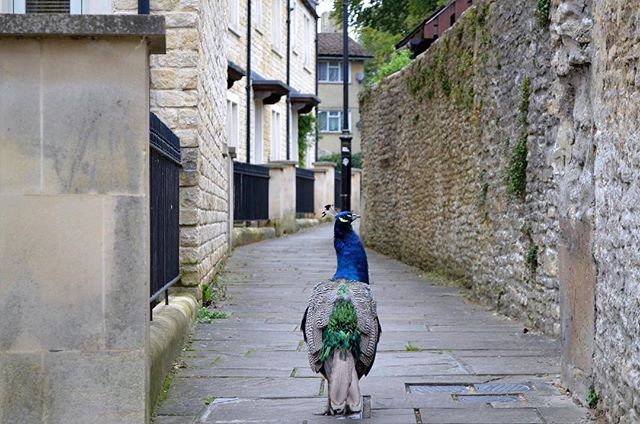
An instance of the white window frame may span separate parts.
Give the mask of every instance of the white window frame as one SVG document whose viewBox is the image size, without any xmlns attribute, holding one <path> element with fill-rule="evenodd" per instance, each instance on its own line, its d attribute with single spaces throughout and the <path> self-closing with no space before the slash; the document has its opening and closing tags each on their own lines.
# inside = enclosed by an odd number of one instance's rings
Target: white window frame
<svg viewBox="0 0 640 424">
<path fill-rule="evenodd" d="M 229 16 L 228 23 L 228 27 L 232 32 L 238 36 L 241 36 L 240 31 L 240 0 L 228 0 L 228 18 Z M 249 7 L 251 7 L 251 2 L 249 2 Z"/>
<path fill-rule="evenodd" d="M 311 50 L 311 27 L 312 29 L 311 19 L 309 15 L 305 13 L 304 15 L 303 34 L 303 61 L 304 67 L 308 70 L 310 70 L 312 53 Z"/>
<path fill-rule="evenodd" d="M 297 55 L 299 54 L 298 44 L 297 19 L 298 12 L 297 14 L 297 8 L 293 8 L 291 11 L 291 44 L 293 53 Z"/>
<path fill-rule="evenodd" d="M 277 111 L 271 110 L 271 127 L 270 150 L 270 160 L 275 161 L 280 160 L 281 156 L 281 114 Z"/>
<path fill-rule="evenodd" d="M 112 1 L 110 0 L 70 0 L 70 14 L 113 14 Z M 26 14 L 26 0 L 0 0 L 0 13 Z"/>
<path fill-rule="evenodd" d="M 227 123 L 226 127 L 227 133 L 227 144 L 229 147 L 233 147 L 237 148 L 239 146 L 240 136 L 239 113 L 239 103 L 237 98 L 231 97 L 227 97 Z"/>
<path fill-rule="evenodd" d="M 282 0 L 272 0 L 271 15 L 271 37 L 272 49 L 281 56 L 282 52 Z"/>
<path fill-rule="evenodd" d="M 343 69 L 341 60 L 328 60 L 324 59 L 322 60 L 318 60 L 318 82 L 325 84 L 342 84 L 343 82 L 342 77 Z M 329 74 L 330 76 L 329 69 L 330 67 L 335 68 L 337 65 L 338 71 L 338 80 L 329 80 Z M 347 83 L 351 83 L 351 62 L 348 65 L 348 73 L 347 77 L 348 79 Z M 326 64 L 326 72 L 324 76 L 320 68 L 322 64 Z"/>
<path fill-rule="evenodd" d="M 319 110 L 318 113 L 318 129 L 320 133 L 337 134 L 342 132 L 342 110 Z M 339 119 L 339 126 L 338 130 L 329 130 L 329 119 L 335 119 Z M 349 129 L 351 132 L 352 122 L 352 115 L 350 110 L 348 113 L 348 123 Z M 326 126 L 323 128 L 321 124 L 320 114 L 327 114 L 325 121 Z M 334 116 L 328 116 L 332 114 Z"/>
<path fill-rule="evenodd" d="M 255 99 L 254 104 L 254 159 L 255 157 L 254 163 L 259 164 L 264 163 L 264 105 L 262 100 Z"/>
<path fill-rule="evenodd" d="M 262 35 L 264 31 L 264 0 L 255 0 L 255 8 L 254 12 L 255 18 L 255 26 L 257 31 Z"/>
</svg>

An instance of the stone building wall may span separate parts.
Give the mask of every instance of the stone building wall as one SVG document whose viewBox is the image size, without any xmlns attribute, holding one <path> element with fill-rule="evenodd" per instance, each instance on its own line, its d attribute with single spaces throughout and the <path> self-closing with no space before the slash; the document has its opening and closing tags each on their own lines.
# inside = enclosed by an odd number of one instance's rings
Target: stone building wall
<svg viewBox="0 0 640 424">
<path fill-rule="evenodd" d="M 523 319 L 528 325 L 552 334 L 559 334 L 557 239 L 558 225 L 555 203 L 556 186 L 551 161 L 556 121 L 548 112 L 552 75 L 549 31 L 538 24 L 535 1 L 516 0 L 508 2 L 485 1 L 467 11 L 454 27 L 406 69 L 382 82 L 378 87 L 363 95 L 361 105 L 364 164 L 363 179 L 366 204 L 365 239 L 368 246 L 422 268 L 445 273 L 461 279 L 479 297 L 507 314 Z"/>
<path fill-rule="evenodd" d="M 162 14 L 166 21 L 166 55 L 151 55 L 150 108 L 180 137 L 183 168 L 180 177 L 180 239 L 181 285 L 191 287 L 210 282 L 227 250 L 228 240 L 227 230 L 228 214 L 228 180 L 223 153 L 227 149 L 226 120 L 226 89 L 227 61 L 223 54 L 227 32 L 227 8 L 225 2 L 198 0 L 151 0 L 150 6 L 152 14 Z M 114 13 L 137 13 L 137 1 L 117 0 L 114 4 Z M 200 295 L 199 288 L 193 294 Z"/>
</svg>

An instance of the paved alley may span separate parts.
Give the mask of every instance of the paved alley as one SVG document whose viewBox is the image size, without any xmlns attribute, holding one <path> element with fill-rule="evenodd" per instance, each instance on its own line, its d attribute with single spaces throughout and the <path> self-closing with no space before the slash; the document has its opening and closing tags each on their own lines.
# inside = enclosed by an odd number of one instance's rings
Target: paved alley
<svg viewBox="0 0 640 424">
<path fill-rule="evenodd" d="M 483 307 L 466 302 L 458 289 L 436 285 L 417 269 L 369 251 L 370 272 L 383 331 L 374 368 L 369 376 L 363 379 L 363 394 L 370 396 L 371 416 L 364 422 L 389 424 L 410 423 L 536 424 L 543 423 L 576 424 L 590 422 L 587 411 L 578 407 L 556 387 L 559 370 L 559 342 L 524 331 L 521 324 L 497 316 Z M 310 372 L 299 326 L 313 284 L 332 275 L 335 265 L 331 226 L 323 225 L 290 236 L 238 248 L 228 262 L 225 274 L 229 299 L 221 307 L 230 317 L 207 324 L 198 324 L 191 343 L 180 359 L 183 367 L 178 369 L 167 398 L 159 409 L 155 424 L 218 423 L 332 423 L 336 418 L 316 416 L 326 405 L 326 386 L 322 378 Z"/>
</svg>

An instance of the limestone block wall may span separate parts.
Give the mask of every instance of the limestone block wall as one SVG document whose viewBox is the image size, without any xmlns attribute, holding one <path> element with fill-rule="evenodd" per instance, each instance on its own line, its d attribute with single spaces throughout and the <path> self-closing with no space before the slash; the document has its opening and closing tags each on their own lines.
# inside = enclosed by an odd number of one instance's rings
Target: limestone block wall
<svg viewBox="0 0 640 424">
<path fill-rule="evenodd" d="M 151 55 L 150 108 L 180 137 L 183 168 L 180 177 L 180 238 L 181 284 L 190 288 L 211 281 L 226 252 L 229 241 L 227 224 L 229 211 L 227 166 L 223 154 L 227 149 L 226 120 L 226 88 L 227 62 L 224 55 L 225 41 L 227 34 L 227 6 L 225 2 L 197 0 L 151 0 L 151 13 L 166 16 L 166 55 Z M 136 13 L 137 2 L 118 0 L 114 2 L 114 13 Z M 194 294 L 199 295 L 199 290 L 193 290 Z"/>
<path fill-rule="evenodd" d="M 118 424 L 148 422 L 149 278 L 149 160 L 148 92 L 149 67 L 146 31 L 154 30 L 159 37 L 164 31 L 161 17 L 73 16 L 4 15 L 0 17 L 0 172 L 0 310 L 4 324 L 0 330 L 0 423 L 62 423 L 99 422 Z M 73 33 L 73 28 L 83 28 L 84 34 Z M 120 37 L 105 36 L 118 32 Z"/>
<path fill-rule="evenodd" d="M 552 80 L 550 34 L 538 22 L 535 2 L 520 0 L 506 2 L 488 0 L 470 8 L 451 29 L 406 69 L 386 79 L 376 88 L 360 97 L 363 144 L 363 194 L 366 199 L 365 242 L 372 248 L 428 270 L 443 272 L 461 279 L 479 297 L 503 312 L 522 319 L 530 326 L 554 335 L 560 332 L 559 305 L 556 186 L 551 159 L 556 121 L 548 112 Z"/>
</svg>

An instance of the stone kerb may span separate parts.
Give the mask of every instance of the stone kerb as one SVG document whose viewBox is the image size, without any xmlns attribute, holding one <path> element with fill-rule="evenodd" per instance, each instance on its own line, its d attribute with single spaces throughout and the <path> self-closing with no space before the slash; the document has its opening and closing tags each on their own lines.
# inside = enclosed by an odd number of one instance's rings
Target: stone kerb
<svg viewBox="0 0 640 424">
<path fill-rule="evenodd" d="M 314 162 L 313 164 L 315 177 L 314 186 L 314 209 L 319 219 L 322 218 L 322 212 L 325 205 L 334 204 L 335 202 L 334 196 L 335 174 L 335 164 L 332 162 Z"/>
<path fill-rule="evenodd" d="M 0 194 L 0 313 L 7 324 L 0 328 L 0 387 L 11 389 L 0 391 L 0 422 L 41 423 L 86 423 L 99 421 L 105 424 L 146 423 L 149 417 L 149 149 L 149 38 L 164 38 L 164 17 L 154 16 L 0 15 Z"/>
<path fill-rule="evenodd" d="M 295 218 L 296 208 L 296 161 L 273 161 L 263 166 L 270 168 L 269 174 L 270 178 L 269 183 L 269 219 L 275 227 L 277 235 L 279 236 L 285 233 L 291 233 L 297 230 Z"/>
</svg>

